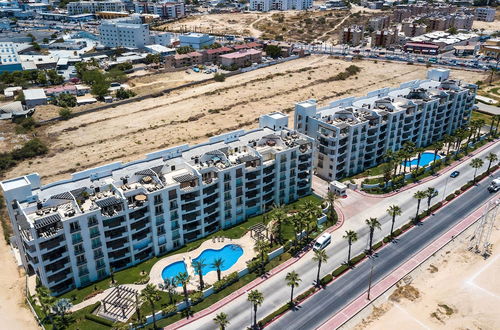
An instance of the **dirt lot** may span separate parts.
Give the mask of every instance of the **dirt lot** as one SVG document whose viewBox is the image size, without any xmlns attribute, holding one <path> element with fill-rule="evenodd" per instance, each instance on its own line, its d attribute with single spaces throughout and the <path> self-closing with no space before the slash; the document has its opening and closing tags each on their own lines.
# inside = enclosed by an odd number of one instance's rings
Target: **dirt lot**
<svg viewBox="0 0 500 330">
<path fill-rule="evenodd" d="M 482 257 L 467 250 L 468 243 L 474 231 L 475 225 L 457 238 L 438 254 L 430 259 L 417 270 L 411 274 L 412 282 L 399 288 L 374 302 L 375 306 L 369 316 L 363 316 L 362 320 L 354 319 L 343 327 L 358 330 L 367 329 L 374 330 L 391 329 L 395 323 L 401 329 L 500 329 L 500 315 L 497 310 L 500 297 L 500 281 L 498 276 L 500 269 L 500 213 L 497 218 L 497 224 L 493 231 L 490 242 L 493 242 L 493 255 L 486 260 Z"/>
<path fill-rule="evenodd" d="M 45 183 L 58 179 L 67 178 L 71 172 L 115 161 L 128 161 L 140 158 L 146 153 L 159 149 L 186 143 L 194 143 L 206 140 L 211 136 L 235 129 L 246 129 L 256 127 L 258 115 L 275 111 L 292 112 L 294 102 L 315 98 L 322 104 L 335 99 L 352 95 L 360 95 L 383 86 L 395 86 L 404 81 L 425 78 L 426 67 L 422 66 L 391 63 L 355 62 L 363 70 L 356 76 L 344 81 L 332 81 L 331 78 L 353 63 L 323 56 L 312 56 L 232 77 L 221 83 L 213 83 L 182 90 L 171 94 L 125 105 L 99 112 L 80 116 L 45 127 L 42 133 L 50 143 L 50 153 L 46 156 L 23 163 L 6 173 L 6 177 L 12 177 L 32 172 L 40 172 Z M 477 72 L 455 71 L 454 77 L 472 81 L 479 79 Z"/>
</svg>

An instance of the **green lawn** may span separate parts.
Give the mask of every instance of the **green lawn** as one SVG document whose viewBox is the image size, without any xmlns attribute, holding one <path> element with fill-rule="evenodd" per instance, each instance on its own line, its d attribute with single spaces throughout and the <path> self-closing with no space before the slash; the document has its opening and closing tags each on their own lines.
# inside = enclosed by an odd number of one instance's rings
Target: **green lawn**
<svg viewBox="0 0 500 330">
<path fill-rule="evenodd" d="M 488 114 L 477 111 L 472 111 L 472 115 L 471 120 L 479 120 L 481 119 L 485 121 L 485 125 L 489 126 L 491 123 L 493 116 Z"/>
</svg>

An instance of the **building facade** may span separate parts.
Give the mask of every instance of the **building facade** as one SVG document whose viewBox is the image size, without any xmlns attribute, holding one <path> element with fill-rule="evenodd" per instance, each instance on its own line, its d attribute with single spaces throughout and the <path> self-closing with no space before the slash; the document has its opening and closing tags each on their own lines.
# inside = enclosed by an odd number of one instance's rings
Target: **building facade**
<svg viewBox="0 0 500 330">
<path fill-rule="evenodd" d="M 67 4 L 68 15 L 74 15 L 92 13 L 103 12 L 101 11 L 108 12 L 126 12 L 125 4 L 121 1 L 117 0 L 107 0 L 103 1 L 85 1 L 71 2 Z"/>
<path fill-rule="evenodd" d="M 0 42 L 0 73 L 3 72 L 22 71 L 23 69 L 21 60 L 18 54 L 14 43 L 10 42 Z"/>
<path fill-rule="evenodd" d="M 492 7 L 483 7 L 479 8 L 475 8 L 475 19 L 481 21 L 491 22 L 495 21 L 496 11 L 496 9 Z"/>
<path fill-rule="evenodd" d="M 275 204 L 288 203 L 311 193 L 313 139 L 287 128 L 288 116 L 278 113 L 262 116 L 260 128 L 249 131 L 240 130 L 213 137 L 208 142 L 193 146 L 184 145 L 148 154 L 145 159 L 125 164 L 114 163 L 72 174 L 72 179 L 41 185 L 39 174 L 32 174 L 1 182 L 14 233 L 13 242 L 19 250 L 24 268 L 39 277 L 42 284 L 56 293 L 61 293 L 106 277 L 113 271 L 135 265 L 154 256 L 160 256 L 185 244 L 225 228 L 229 228 L 269 209 Z"/>
<path fill-rule="evenodd" d="M 450 134 L 469 122 L 474 103 L 477 86 L 449 80 L 449 70 L 433 69 L 428 72 L 428 79 L 407 82 L 396 88 L 386 88 L 370 92 L 367 96 L 346 98 L 333 102 L 319 109 L 315 100 L 308 100 L 295 105 L 295 130 L 314 138 L 317 142 L 314 158 L 315 174 L 329 181 L 336 180 L 353 175 L 382 162 L 388 150 L 398 151 L 406 141 L 411 141 L 419 147 L 425 147 L 440 139 L 446 134 Z"/>
<path fill-rule="evenodd" d="M 343 29 L 342 34 L 341 43 L 343 44 L 347 44 L 352 46 L 356 46 L 360 45 L 363 40 L 364 28 L 361 26 L 352 26 Z"/>
<path fill-rule="evenodd" d="M 390 23 L 390 17 L 388 16 L 381 16 L 379 17 L 371 18 L 368 23 L 369 28 L 373 31 L 375 31 L 385 29 L 389 27 Z"/>
<path fill-rule="evenodd" d="M 185 16 L 185 4 L 182 2 L 144 2 L 134 2 L 135 13 L 148 14 L 153 14 L 157 15 L 162 18 L 180 18 Z"/>
<path fill-rule="evenodd" d="M 186 33 L 188 34 L 183 34 L 179 36 L 180 46 L 190 46 L 195 49 L 198 50 L 203 48 L 203 47 L 212 45 L 215 41 L 215 37 L 207 34 L 199 33 Z"/>
<path fill-rule="evenodd" d="M 419 36 L 426 33 L 426 28 L 428 27 L 424 24 L 421 24 L 417 23 L 410 19 L 404 19 L 402 23 L 402 31 L 406 37 L 414 37 Z"/>
<path fill-rule="evenodd" d="M 312 8 L 313 4 L 313 0 L 250 0 L 249 8 L 253 11 L 261 11 L 266 12 L 272 10 L 279 10 L 283 11 L 288 10 L 304 10 Z"/>
<path fill-rule="evenodd" d="M 148 24 L 129 23 L 125 17 L 124 19 L 106 20 L 102 21 L 99 27 L 100 39 L 101 43 L 107 47 L 114 48 L 114 47 L 137 48 L 141 48 L 150 43 L 149 26 Z"/>
</svg>

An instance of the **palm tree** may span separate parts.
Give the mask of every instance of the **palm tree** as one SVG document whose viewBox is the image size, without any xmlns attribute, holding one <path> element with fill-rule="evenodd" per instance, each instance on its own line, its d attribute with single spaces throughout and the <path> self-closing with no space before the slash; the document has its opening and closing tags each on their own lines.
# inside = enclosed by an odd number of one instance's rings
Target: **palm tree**
<svg viewBox="0 0 500 330">
<path fill-rule="evenodd" d="M 316 281 L 316 285 L 319 286 L 320 284 L 320 269 L 323 262 L 326 263 L 328 259 L 328 257 L 325 251 L 326 250 L 314 250 L 313 262 L 314 261 L 318 262 L 317 276 Z"/>
<path fill-rule="evenodd" d="M 480 136 L 481 130 L 481 128 L 485 125 L 485 121 L 483 119 L 479 119 L 478 121 L 477 119 L 477 126 L 476 135 L 474 139 L 476 141 L 478 141 Z"/>
<path fill-rule="evenodd" d="M 211 267 L 216 269 L 217 273 L 218 281 L 222 280 L 221 279 L 221 268 L 222 268 L 224 264 L 224 260 L 221 258 L 217 258 L 212 262 Z"/>
<path fill-rule="evenodd" d="M 331 191 L 328 191 L 325 200 L 329 205 L 329 208 L 327 214 L 327 218 L 329 222 L 333 225 L 335 225 L 337 220 L 336 218 L 335 203 L 339 201 L 340 197 L 340 196 Z"/>
<path fill-rule="evenodd" d="M 419 163 L 421 159 L 421 157 L 422 153 L 426 150 L 423 148 L 416 148 L 415 150 L 417 153 L 417 165 L 415 173 L 416 173 L 415 178 L 418 175 Z"/>
<path fill-rule="evenodd" d="M 175 279 L 174 278 L 168 279 L 170 278 L 166 278 L 165 280 L 164 278 L 164 283 L 159 285 L 160 289 L 161 289 L 168 292 L 169 298 L 170 304 L 171 304 L 175 303 L 173 295 L 175 294 L 176 290 L 175 291 L 176 287 Z"/>
<path fill-rule="evenodd" d="M 494 162 L 498 160 L 498 156 L 494 153 L 490 152 L 485 158 L 489 161 L 487 171 L 487 173 L 490 173 L 490 169 L 492 162 Z"/>
<path fill-rule="evenodd" d="M 494 115 L 492 119 L 491 128 L 493 128 L 493 123 L 496 122 L 495 127 L 493 134 L 495 137 L 498 132 L 498 128 L 500 123 L 500 115 Z"/>
<path fill-rule="evenodd" d="M 252 328 L 257 329 L 257 308 L 262 304 L 264 300 L 264 296 L 263 295 L 260 291 L 256 290 L 252 290 L 248 295 L 247 300 L 252 303 L 254 313 L 253 324 Z"/>
<path fill-rule="evenodd" d="M 320 214 L 321 214 L 321 210 L 319 208 L 318 204 L 317 204 L 310 200 L 306 200 L 301 206 L 301 210 L 305 220 L 307 221 L 305 222 L 306 228 L 306 238 L 308 242 L 309 236 L 311 222 L 317 225 L 317 219 Z"/>
<path fill-rule="evenodd" d="M 460 128 L 455 131 L 456 144 L 455 147 L 455 156 L 459 153 L 461 148 L 461 144 L 463 140 L 467 136 L 467 132 L 464 128 Z"/>
<path fill-rule="evenodd" d="M 183 286 L 183 290 L 185 303 L 187 308 L 189 308 L 189 300 L 187 288 L 187 284 L 190 280 L 190 275 L 186 272 L 181 272 L 175 276 L 175 282 L 180 284 Z"/>
<path fill-rule="evenodd" d="M 216 325 L 218 325 L 220 330 L 224 330 L 225 328 L 230 322 L 229 322 L 227 314 L 223 312 L 218 313 L 216 316 L 213 320 L 214 321 Z"/>
<path fill-rule="evenodd" d="M 54 313 L 59 317 L 62 324 L 61 328 L 64 328 L 66 325 L 66 315 L 70 310 L 73 306 L 69 299 L 65 298 L 64 298 L 57 300 L 52 307 Z"/>
<path fill-rule="evenodd" d="M 276 224 L 275 235 L 277 240 L 281 245 L 282 241 L 282 224 L 287 218 L 287 214 L 285 209 L 283 205 L 275 205 L 274 204 L 273 209 L 271 212 L 271 216 L 274 221 Z"/>
<path fill-rule="evenodd" d="M 151 307 L 153 319 L 153 325 L 154 329 L 156 329 L 155 306 L 155 302 L 159 300 L 160 298 L 160 292 L 156 287 L 154 284 L 149 284 L 141 291 L 140 296 L 141 300 L 145 302 L 149 302 L 149 303 Z"/>
<path fill-rule="evenodd" d="M 255 242 L 254 249 L 260 256 L 261 264 L 261 271 L 263 274 L 264 270 L 265 255 L 269 250 L 269 243 L 262 239 L 259 239 Z"/>
<path fill-rule="evenodd" d="M 392 217 L 392 220 L 390 234 L 391 238 L 393 235 L 393 230 L 395 222 L 396 216 L 400 216 L 402 213 L 402 209 L 397 205 L 391 205 L 387 210 L 388 214 Z"/>
<path fill-rule="evenodd" d="M 42 308 L 45 318 L 49 317 L 51 309 L 52 304 L 54 303 L 55 299 L 51 294 L 50 290 L 47 287 L 43 286 L 38 286 L 36 289 L 38 300 Z"/>
<path fill-rule="evenodd" d="M 373 237 L 375 229 L 381 229 L 381 225 L 377 218 L 368 218 L 370 219 L 366 219 L 365 222 L 369 227 L 369 249 L 368 253 L 371 254 L 372 252 L 372 247 Z"/>
<path fill-rule="evenodd" d="M 434 150 L 433 148 L 434 154 L 434 156 L 432 166 L 433 172 L 436 166 L 436 160 L 438 153 L 443 147 L 444 146 L 443 142 L 439 141 L 437 141 L 434 145 Z"/>
<path fill-rule="evenodd" d="M 293 296 L 294 288 L 298 286 L 299 286 L 301 280 L 298 274 L 294 271 L 287 273 L 285 280 L 286 280 L 287 285 L 291 287 L 291 293 L 290 302 L 290 306 L 293 306 Z"/>
<path fill-rule="evenodd" d="M 421 200 L 427 197 L 427 195 L 425 191 L 418 191 L 416 192 L 415 192 L 413 197 L 418 201 L 416 214 L 414 223 L 417 223 L 419 220 L 419 212 Z"/>
<path fill-rule="evenodd" d="M 192 262 L 192 266 L 196 272 L 194 273 L 199 275 L 200 291 L 203 291 L 204 286 L 203 275 L 203 269 L 206 265 L 204 262 L 203 258 L 202 260 L 196 260 Z"/>
<path fill-rule="evenodd" d="M 342 237 L 345 239 L 347 239 L 348 243 L 348 255 L 347 264 L 350 265 L 351 263 L 350 257 L 351 253 L 351 247 L 353 242 L 357 241 L 358 237 L 356 232 L 352 230 L 348 230 L 344 233 L 346 234 Z"/>
<path fill-rule="evenodd" d="M 476 182 L 476 178 L 477 170 L 484 165 L 484 161 L 482 159 L 478 158 L 473 158 L 470 164 L 471 167 L 475 169 L 474 173 L 473 182 L 474 183 Z"/>
<path fill-rule="evenodd" d="M 446 162 L 450 161 L 449 160 L 449 155 L 452 144 L 455 140 L 452 136 L 446 134 L 446 135 L 443 136 L 443 142 L 447 145 L 446 158 Z"/>
<path fill-rule="evenodd" d="M 425 192 L 426 193 L 427 201 L 427 212 L 429 211 L 432 198 L 438 195 L 438 191 L 434 188 L 433 187 L 429 187 Z"/>
</svg>

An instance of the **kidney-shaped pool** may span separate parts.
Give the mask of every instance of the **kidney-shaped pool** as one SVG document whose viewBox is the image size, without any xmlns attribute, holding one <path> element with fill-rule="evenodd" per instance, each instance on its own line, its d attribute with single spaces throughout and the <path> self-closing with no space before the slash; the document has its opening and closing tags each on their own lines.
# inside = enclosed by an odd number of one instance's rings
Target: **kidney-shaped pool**
<svg viewBox="0 0 500 330">
<path fill-rule="evenodd" d="M 212 271 L 217 270 L 213 265 L 214 261 L 219 258 L 223 261 L 221 268 L 221 272 L 230 269 L 238 260 L 243 254 L 243 249 L 239 245 L 233 244 L 229 244 L 218 250 L 212 249 L 206 249 L 197 257 L 192 261 L 203 261 L 204 266 L 202 269 L 202 274 L 205 275 Z M 165 267 L 162 272 L 162 279 L 172 279 L 180 273 L 187 271 L 184 261 L 177 261 Z"/>
</svg>

